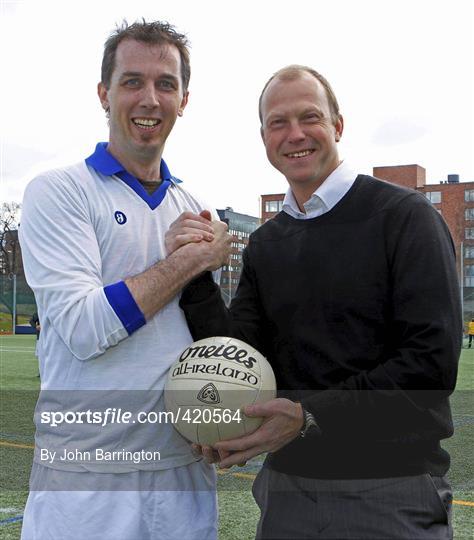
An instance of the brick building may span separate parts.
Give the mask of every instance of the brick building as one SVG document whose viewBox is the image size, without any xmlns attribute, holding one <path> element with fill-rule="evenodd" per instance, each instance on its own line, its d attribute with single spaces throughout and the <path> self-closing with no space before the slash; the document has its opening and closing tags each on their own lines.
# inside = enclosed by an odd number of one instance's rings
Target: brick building
<svg viewBox="0 0 474 540">
<path fill-rule="evenodd" d="M 373 175 L 383 180 L 419 191 L 427 197 L 444 218 L 452 235 L 456 250 L 459 279 L 462 284 L 464 308 L 464 319 L 469 320 L 474 317 L 474 182 L 459 182 L 459 175 L 448 175 L 447 179 L 430 184 L 426 184 L 426 170 L 422 167 L 413 163 L 413 165 L 383 166 L 373 168 Z M 261 196 L 261 211 L 262 223 L 272 217 L 280 210 L 284 194 L 270 194 Z"/>
<path fill-rule="evenodd" d="M 263 223 L 281 211 L 284 197 L 284 194 L 267 194 L 261 196 L 261 222 Z"/>
<path fill-rule="evenodd" d="M 435 183 L 426 184 L 426 170 L 418 165 L 405 165 L 403 166 L 373 167 L 373 175 L 381 179 L 417 190 L 424 194 L 431 202 L 444 218 L 452 235 L 456 250 L 459 280 L 462 284 L 465 320 L 474 317 L 474 181 L 460 183 L 458 175 L 452 174 L 445 179 Z"/>
</svg>

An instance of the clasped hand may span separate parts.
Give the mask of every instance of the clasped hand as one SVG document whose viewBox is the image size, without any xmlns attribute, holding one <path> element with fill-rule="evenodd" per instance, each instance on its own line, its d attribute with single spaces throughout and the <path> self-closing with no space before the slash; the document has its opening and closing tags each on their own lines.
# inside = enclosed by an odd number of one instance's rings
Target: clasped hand
<svg viewBox="0 0 474 540">
<path fill-rule="evenodd" d="M 190 246 L 190 256 L 194 256 L 197 258 L 204 258 L 206 262 L 206 270 L 215 270 L 226 264 L 230 255 L 232 237 L 228 233 L 227 224 L 221 221 L 212 221 L 211 213 L 207 210 L 203 210 L 199 215 L 191 212 L 185 212 L 178 217 L 171 225 L 169 230 L 165 233 L 165 243 L 166 251 L 168 256 L 183 247 Z"/>
</svg>

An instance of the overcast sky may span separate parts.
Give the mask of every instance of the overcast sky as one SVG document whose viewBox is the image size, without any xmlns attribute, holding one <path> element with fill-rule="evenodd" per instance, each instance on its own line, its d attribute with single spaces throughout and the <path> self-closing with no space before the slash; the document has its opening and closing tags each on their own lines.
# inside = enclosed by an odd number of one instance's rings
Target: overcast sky
<svg viewBox="0 0 474 540">
<path fill-rule="evenodd" d="M 373 166 L 417 163 L 426 168 L 428 183 L 437 183 L 451 173 L 461 174 L 461 181 L 474 181 L 473 98 L 473 2 L 469 0 L 296 0 L 292 2 L 275 0 L 183 0 L 159 1 L 147 0 L 17 1 L 1 0 L 1 57 L 2 67 L 1 102 L 0 201 L 21 200 L 26 183 L 39 171 L 79 161 L 92 152 L 98 140 L 107 140 L 107 125 L 96 94 L 104 41 L 117 22 L 139 18 L 168 20 L 190 38 L 192 70 L 189 105 L 168 140 L 164 155 L 172 173 L 185 181 L 185 186 L 217 208 L 232 206 L 236 211 L 259 215 L 259 194 L 286 191 L 285 179 L 268 164 L 259 133 L 257 100 L 264 83 L 274 71 L 290 63 L 308 64 L 326 76 L 333 86 L 346 121 L 339 154 L 361 172 L 371 173 Z"/>
</svg>

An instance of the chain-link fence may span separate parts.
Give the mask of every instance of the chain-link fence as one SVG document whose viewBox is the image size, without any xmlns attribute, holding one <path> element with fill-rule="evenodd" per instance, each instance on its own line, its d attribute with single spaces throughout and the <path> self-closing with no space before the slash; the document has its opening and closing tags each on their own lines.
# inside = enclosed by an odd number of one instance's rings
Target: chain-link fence
<svg viewBox="0 0 474 540">
<path fill-rule="evenodd" d="M 0 275 L 0 332 L 6 333 L 13 332 L 13 318 L 15 313 L 15 326 L 28 325 L 32 315 L 37 311 L 34 294 L 26 282 L 24 275 L 11 275 Z M 474 287 L 464 287 L 463 291 L 463 320 L 467 329 L 467 323 L 474 318 Z M 16 329 L 21 331 L 21 327 Z"/>
<path fill-rule="evenodd" d="M 33 314 L 37 309 L 33 292 L 28 285 L 24 276 L 20 275 L 8 274 L 10 275 L 0 275 L 0 332 L 5 333 L 21 332 L 22 330 L 29 331 L 30 328 L 29 321 Z"/>
</svg>

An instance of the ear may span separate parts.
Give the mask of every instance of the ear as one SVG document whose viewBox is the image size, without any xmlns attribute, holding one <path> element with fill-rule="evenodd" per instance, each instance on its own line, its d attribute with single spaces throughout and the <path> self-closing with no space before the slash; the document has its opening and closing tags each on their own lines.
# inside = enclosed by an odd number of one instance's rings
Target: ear
<svg viewBox="0 0 474 540">
<path fill-rule="evenodd" d="M 178 110 L 178 116 L 183 116 L 184 110 L 188 102 L 189 92 L 190 91 L 186 91 L 181 101 L 180 106 Z"/>
<path fill-rule="evenodd" d="M 262 140 L 265 146 L 265 138 L 264 129 L 262 125 L 260 128 L 260 133 Z"/>
<path fill-rule="evenodd" d="M 344 121 L 342 115 L 339 115 L 338 119 L 335 125 L 335 138 L 336 142 L 339 142 L 342 136 L 343 131 L 344 127 Z"/>
<path fill-rule="evenodd" d="M 97 91 L 102 107 L 105 111 L 109 111 L 110 107 L 108 99 L 108 92 L 105 86 L 102 82 L 99 82 L 97 87 Z"/>
</svg>

